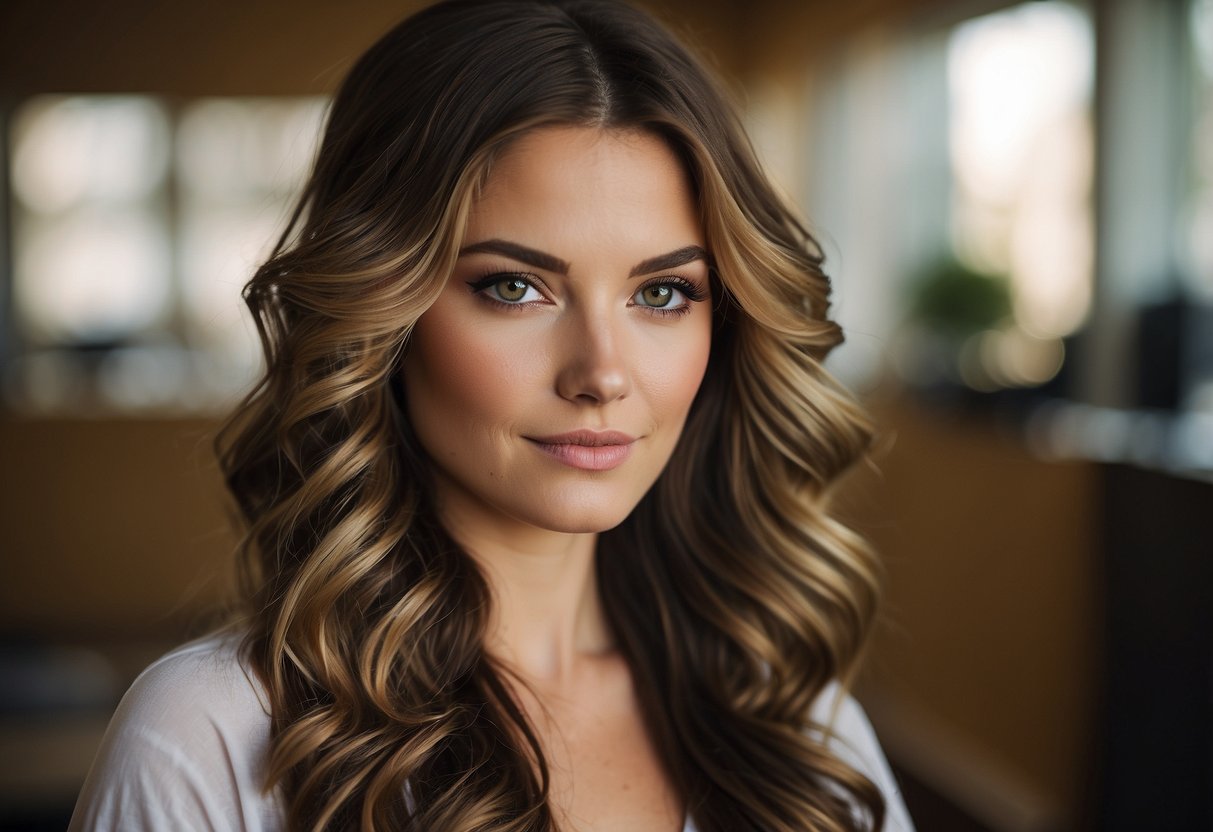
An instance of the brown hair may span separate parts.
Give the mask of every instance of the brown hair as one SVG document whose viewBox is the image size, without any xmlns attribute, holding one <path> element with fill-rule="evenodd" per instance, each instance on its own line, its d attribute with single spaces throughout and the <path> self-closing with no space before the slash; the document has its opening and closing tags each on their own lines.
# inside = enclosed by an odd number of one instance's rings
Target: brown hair
<svg viewBox="0 0 1213 832">
<path fill-rule="evenodd" d="M 218 441 L 220 460 L 248 528 L 241 552 L 247 650 L 270 696 L 273 728 L 266 787 L 281 787 L 291 829 L 546 830 L 554 828 L 544 753 L 502 674 L 482 648 L 489 596 L 484 577 L 437 521 L 429 497 L 430 470 L 405 418 L 396 382 L 411 329 L 440 291 L 455 261 L 470 205 L 496 156 L 514 137 L 547 124 L 645 130 L 664 138 L 683 160 L 695 189 L 715 269 L 716 319 L 710 364 L 675 453 L 659 480 L 623 525 L 600 535 L 597 568 L 605 608 L 634 675 L 650 733 L 700 832 L 880 828 L 885 807 L 876 787 L 829 752 L 824 727 L 810 723 L 810 706 L 831 679 L 849 680 L 863 648 L 878 597 L 875 561 L 863 542 L 828 514 L 829 487 L 869 446 L 869 429 L 859 409 L 820 365 L 842 335 L 827 315 L 829 287 L 817 245 L 763 176 L 730 104 L 689 52 L 648 16 L 612 0 L 458 0 L 430 7 L 395 27 L 357 62 L 335 98 L 313 174 L 277 250 L 245 288 L 267 358 L 265 376 L 227 424 Z"/>
</svg>

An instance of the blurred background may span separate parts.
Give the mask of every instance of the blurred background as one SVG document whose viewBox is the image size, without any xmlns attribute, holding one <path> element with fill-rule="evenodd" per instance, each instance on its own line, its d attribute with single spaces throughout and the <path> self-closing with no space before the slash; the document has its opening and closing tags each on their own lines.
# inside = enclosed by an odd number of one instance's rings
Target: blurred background
<svg viewBox="0 0 1213 832">
<path fill-rule="evenodd" d="M 849 336 L 829 364 L 866 402 L 881 426 L 879 472 L 860 470 L 843 487 L 844 510 L 888 560 L 888 603 L 860 690 L 922 831 L 1210 830 L 1213 822 L 1213 0 L 655 0 L 647 4 L 706 52 L 733 87 L 763 161 L 822 241 L 835 282 L 835 309 Z M 210 624 L 228 586 L 234 534 L 209 444 L 215 425 L 258 371 L 256 342 L 238 293 L 279 229 L 312 155 L 328 96 L 357 55 L 419 2 L 6 0 L 0 6 L 0 829 L 63 829 L 112 707 L 140 667 Z"/>
</svg>

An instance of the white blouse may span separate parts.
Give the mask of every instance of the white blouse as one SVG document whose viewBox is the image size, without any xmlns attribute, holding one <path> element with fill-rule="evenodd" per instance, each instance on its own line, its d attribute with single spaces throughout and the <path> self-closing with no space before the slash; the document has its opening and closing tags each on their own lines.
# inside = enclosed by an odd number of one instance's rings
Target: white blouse
<svg viewBox="0 0 1213 832">
<path fill-rule="evenodd" d="M 127 692 L 114 715 L 76 805 L 69 832 L 159 831 L 276 832 L 284 827 L 284 812 L 278 791 L 264 794 L 259 785 L 270 742 L 270 717 L 263 691 L 254 674 L 238 659 L 238 637 L 219 634 L 173 650 L 146 669 Z M 833 751 L 879 786 L 887 802 L 886 832 L 912 832 L 912 826 L 896 784 L 866 716 L 855 701 L 847 696 L 840 704 L 834 726 Z M 828 719 L 837 689 L 832 687 L 815 703 L 814 718 L 821 723 Z M 688 819 L 683 832 L 695 832 L 694 824 Z"/>
</svg>

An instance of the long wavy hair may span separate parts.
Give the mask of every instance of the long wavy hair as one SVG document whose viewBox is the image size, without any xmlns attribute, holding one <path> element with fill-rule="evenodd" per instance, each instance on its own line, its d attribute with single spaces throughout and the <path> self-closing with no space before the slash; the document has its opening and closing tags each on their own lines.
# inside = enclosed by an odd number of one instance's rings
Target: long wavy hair
<svg viewBox="0 0 1213 832">
<path fill-rule="evenodd" d="M 831 484 L 867 452 L 871 431 L 861 411 L 820 365 L 843 336 L 827 315 L 829 287 L 818 246 L 761 172 L 733 109 L 710 76 L 666 30 L 642 13 L 613 0 L 457 0 L 428 8 L 395 27 L 356 63 L 334 100 L 313 173 L 278 247 L 244 290 L 265 350 L 266 374 L 221 431 L 216 450 L 247 530 L 240 552 L 246 652 L 268 694 L 273 720 L 265 788 L 279 790 L 291 829 L 553 830 L 545 756 L 503 670 L 483 649 L 490 594 L 483 574 L 435 518 L 429 465 L 404 415 L 398 379 L 412 328 L 439 293 L 456 259 L 470 207 L 500 153 L 518 136 L 550 124 L 647 131 L 664 139 L 687 167 L 714 262 L 715 323 L 709 367 L 673 456 L 659 480 L 622 525 L 599 536 L 596 566 L 604 608 L 636 682 L 648 731 L 701 832 L 879 829 L 885 812 L 879 789 L 829 751 L 826 726 L 811 724 L 810 706 L 832 679 L 851 679 L 876 610 L 879 573 L 862 540 L 829 515 Z"/>
</svg>

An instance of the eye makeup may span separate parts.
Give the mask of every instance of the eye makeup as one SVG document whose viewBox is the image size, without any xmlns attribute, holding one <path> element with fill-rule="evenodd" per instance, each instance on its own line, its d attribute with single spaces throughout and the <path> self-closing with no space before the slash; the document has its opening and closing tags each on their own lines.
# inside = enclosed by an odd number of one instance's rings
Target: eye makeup
<svg viewBox="0 0 1213 832">
<path fill-rule="evenodd" d="M 658 277 L 645 282 L 634 294 L 630 305 L 642 308 L 648 313 L 661 318 L 678 317 L 690 313 L 693 304 L 703 300 L 708 296 L 700 286 L 682 277 L 674 275 Z M 646 294 L 656 289 L 669 289 L 672 300 L 680 294 L 683 300 L 675 305 L 665 304 L 661 305 L 645 302 Z"/>
<path fill-rule="evenodd" d="M 473 294 L 487 302 L 500 307 L 524 308 L 536 303 L 545 303 L 549 302 L 536 285 L 541 283 L 536 275 L 524 272 L 506 271 L 493 271 L 478 279 L 466 282 Z M 513 298 L 510 293 L 521 290 L 522 294 Z M 527 295 L 533 291 L 538 297 L 528 299 Z M 503 292 L 502 286 L 509 286 Z"/>
<path fill-rule="evenodd" d="M 651 288 L 662 286 L 668 286 L 679 291 L 691 302 L 698 302 L 706 299 L 708 294 L 700 285 L 680 276 L 674 275 L 668 275 L 651 279 L 642 284 L 636 293 L 638 295 Z"/>
<path fill-rule="evenodd" d="M 632 296 L 628 306 L 640 308 L 655 316 L 662 317 L 680 316 L 689 312 L 693 303 L 697 303 L 707 298 L 708 292 L 698 284 L 678 275 L 666 275 L 653 278 L 642 284 Z M 506 270 L 494 270 L 477 279 L 465 282 L 474 295 L 495 306 L 519 309 L 550 303 L 539 288 L 543 283 L 535 274 Z M 647 303 L 646 293 L 668 287 L 670 300 L 665 304 Z M 537 297 L 527 298 L 532 291 Z M 678 303 L 679 295 L 683 300 Z"/>
</svg>

